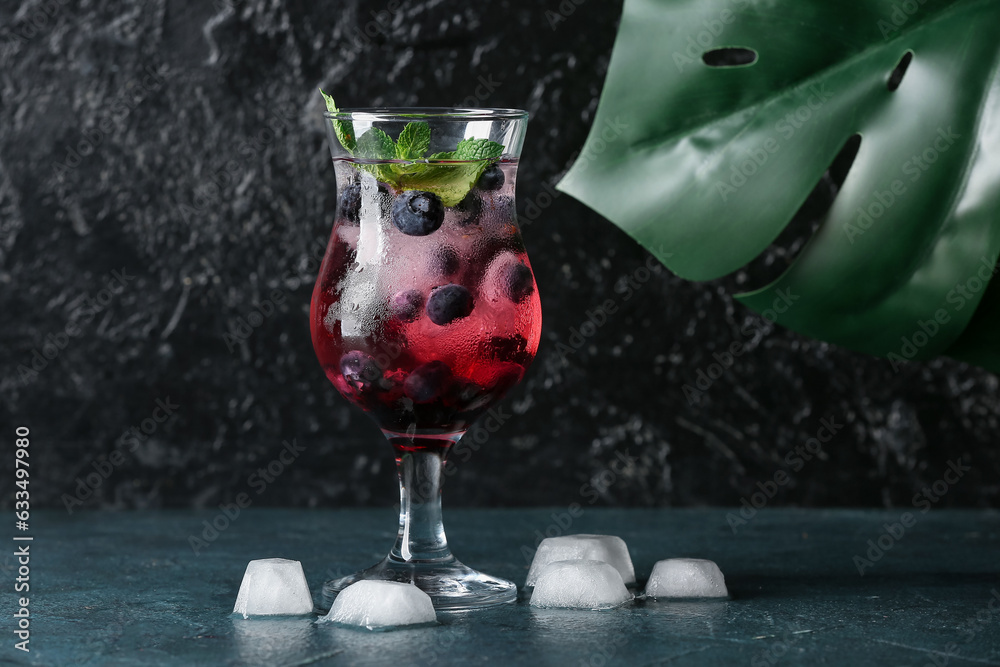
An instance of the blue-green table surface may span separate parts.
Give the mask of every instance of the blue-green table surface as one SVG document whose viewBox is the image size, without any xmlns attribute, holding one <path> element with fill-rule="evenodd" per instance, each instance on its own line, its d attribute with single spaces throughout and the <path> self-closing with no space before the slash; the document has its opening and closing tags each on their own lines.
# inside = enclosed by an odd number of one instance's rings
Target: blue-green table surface
<svg viewBox="0 0 1000 667">
<path fill-rule="evenodd" d="M 313 617 L 265 620 L 233 617 L 231 611 L 247 561 L 277 556 L 301 561 L 315 597 L 324 580 L 372 564 L 386 552 L 395 534 L 393 510 L 276 510 L 248 508 L 196 555 L 188 542 L 218 513 L 185 511 L 33 513 L 30 572 L 31 653 L 14 650 L 13 626 L 15 558 L 4 557 L 4 645 L 0 653 L 5 664 L 74 665 L 620 665 L 1000 665 L 1000 513 L 993 511 L 910 511 L 915 522 L 900 535 L 898 523 L 904 511 L 763 510 L 733 533 L 725 509 L 586 510 L 567 526 L 566 509 L 446 510 L 446 525 L 454 553 L 469 565 L 523 584 L 538 532 L 620 534 L 629 546 L 641 584 L 657 559 L 680 556 L 713 558 L 725 573 L 732 600 L 709 602 L 645 602 L 606 612 L 538 611 L 525 603 L 445 618 L 440 626 L 378 633 L 315 624 Z M 870 560 L 862 577 L 855 556 Z"/>
</svg>

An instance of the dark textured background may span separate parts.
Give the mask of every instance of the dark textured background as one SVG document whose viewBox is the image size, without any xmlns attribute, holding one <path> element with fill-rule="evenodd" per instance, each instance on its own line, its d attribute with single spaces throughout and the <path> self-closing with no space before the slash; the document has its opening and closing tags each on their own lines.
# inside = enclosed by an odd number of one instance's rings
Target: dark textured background
<svg viewBox="0 0 1000 667">
<path fill-rule="evenodd" d="M 332 223 L 334 177 L 322 131 L 317 85 L 334 91 L 342 106 L 470 104 L 527 108 L 533 113 L 518 184 L 526 240 L 542 292 L 545 326 L 540 354 L 528 377 L 503 404 L 510 418 L 448 481 L 447 505 L 598 504 L 664 505 L 737 504 L 781 470 L 792 480 L 777 487 L 773 504 L 903 506 L 961 455 L 971 468 L 937 505 L 994 506 L 1000 497 L 997 377 L 946 359 L 893 371 L 889 364 L 768 327 L 758 336 L 740 330 L 758 319 L 729 298 L 730 289 L 779 270 L 801 241 L 786 239 L 747 271 L 720 283 L 693 284 L 642 268 L 648 256 L 617 229 L 567 196 L 545 194 L 581 147 L 593 115 L 612 47 L 620 3 L 588 0 L 554 23 L 557 0 L 477 3 L 443 0 L 384 2 L 279 0 L 26 1 L 0 0 L 0 423 L 5 443 L 18 423 L 32 427 L 33 501 L 58 506 L 97 465 L 110 473 L 84 502 L 87 507 L 213 506 L 249 489 L 261 505 L 391 504 L 396 497 L 391 455 L 374 425 L 335 394 L 314 358 L 306 322 L 315 265 L 309 254 L 322 246 Z M 823 453 L 796 472 L 784 462 L 786 454 L 818 433 L 824 418 L 843 425 Z M 683 392 L 735 340 L 750 346 L 692 405 Z M 612 298 L 620 310 L 574 353 L 559 355 L 592 308 Z M 293 439 L 306 451 L 258 495 L 251 475 Z M 181 407 L 148 438 L 115 444 L 167 397 Z M 281 303 L 248 338 L 227 344 L 223 336 L 274 294 Z M 80 328 L 36 376 L 18 371 L 72 322 Z M 85 315 L 114 269 L 135 277 L 91 318 Z M 6 456 L 0 489 L 10 505 L 12 476 Z M 624 452 L 635 459 L 628 468 L 608 466 Z"/>
</svg>

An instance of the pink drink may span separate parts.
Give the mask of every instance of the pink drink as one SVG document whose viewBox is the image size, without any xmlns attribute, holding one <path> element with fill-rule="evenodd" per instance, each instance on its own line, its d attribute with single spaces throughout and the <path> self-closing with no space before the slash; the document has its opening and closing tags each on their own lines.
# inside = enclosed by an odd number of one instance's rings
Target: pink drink
<svg viewBox="0 0 1000 667">
<path fill-rule="evenodd" d="M 311 302 L 311 330 L 314 347 L 327 376 L 342 394 L 369 414 L 388 435 L 430 436 L 431 440 L 419 439 L 423 448 L 437 436 L 461 434 L 481 414 L 520 380 L 537 352 L 541 326 L 540 301 L 518 226 L 514 206 L 516 160 L 503 160 L 486 174 L 458 206 L 445 207 L 441 226 L 423 236 L 404 232 L 396 222 L 399 197 L 413 197 L 415 193 L 395 190 L 358 168 L 356 160 L 339 158 L 335 162 L 339 199 L 338 214 Z M 428 203 L 417 197 L 417 206 Z"/>
</svg>

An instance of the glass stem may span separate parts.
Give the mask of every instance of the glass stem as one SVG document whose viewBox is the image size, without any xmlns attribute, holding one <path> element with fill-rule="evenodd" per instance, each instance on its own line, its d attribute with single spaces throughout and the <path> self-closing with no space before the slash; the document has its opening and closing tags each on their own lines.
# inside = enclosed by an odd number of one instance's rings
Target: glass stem
<svg viewBox="0 0 1000 667">
<path fill-rule="evenodd" d="M 406 562 L 438 562 L 452 559 L 443 525 L 441 507 L 441 491 L 444 463 L 448 452 L 456 439 L 448 439 L 390 436 L 389 440 L 395 449 L 400 488 L 400 510 L 398 534 L 390 555 L 390 559 Z"/>
</svg>

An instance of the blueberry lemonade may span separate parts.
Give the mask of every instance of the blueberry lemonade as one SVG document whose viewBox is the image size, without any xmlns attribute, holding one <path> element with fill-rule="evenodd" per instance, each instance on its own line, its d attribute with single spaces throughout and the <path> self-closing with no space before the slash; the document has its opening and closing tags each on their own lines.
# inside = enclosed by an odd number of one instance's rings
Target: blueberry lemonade
<svg viewBox="0 0 1000 667">
<path fill-rule="evenodd" d="M 311 337 L 322 368 L 339 392 L 375 420 L 395 450 L 401 485 L 400 529 L 395 546 L 384 562 L 354 575 L 327 583 L 323 600 L 328 605 L 341 589 L 361 579 L 412 581 L 429 593 L 438 608 L 465 609 L 513 601 L 517 589 L 509 582 L 476 572 L 453 559 L 440 520 L 440 470 L 448 451 L 476 419 L 522 379 L 538 348 L 542 312 L 534 277 L 518 228 L 514 196 L 516 171 L 527 114 L 514 110 L 407 109 L 340 111 L 327 95 L 327 127 L 335 168 L 338 197 L 335 223 L 311 302 Z"/>
<path fill-rule="evenodd" d="M 336 220 L 312 300 L 311 325 L 314 346 L 325 373 L 341 394 L 368 413 L 383 430 L 393 434 L 434 436 L 460 433 L 519 381 L 536 353 L 540 334 L 541 308 L 532 270 L 521 239 L 514 209 L 515 159 L 502 157 L 503 145 L 486 140 L 463 139 L 452 153 L 437 154 L 433 162 L 412 159 L 420 150 L 400 150 L 416 123 L 407 124 L 390 154 L 412 157 L 377 163 L 356 146 L 356 155 L 334 158 L 339 198 Z M 394 140 L 383 134 L 386 147 Z"/>
</svg>

